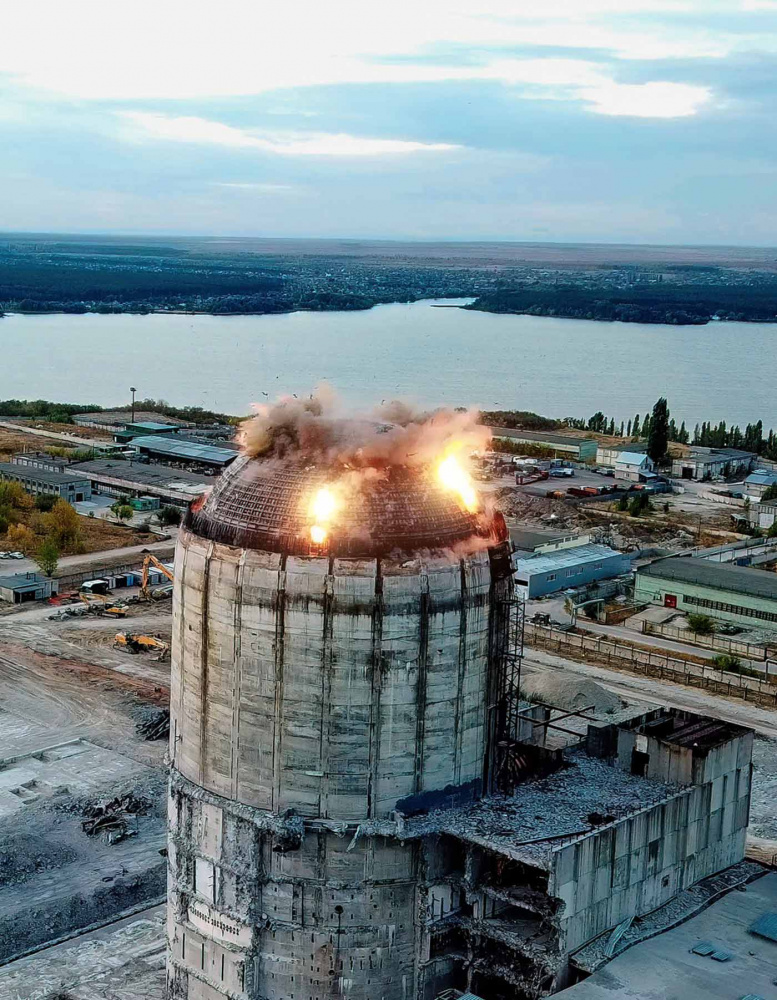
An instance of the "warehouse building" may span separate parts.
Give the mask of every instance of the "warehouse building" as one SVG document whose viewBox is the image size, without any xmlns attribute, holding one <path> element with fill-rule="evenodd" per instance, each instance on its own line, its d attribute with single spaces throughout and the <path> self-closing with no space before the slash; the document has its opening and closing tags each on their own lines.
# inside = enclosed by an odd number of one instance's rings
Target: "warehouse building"
<svg viewBox="0 0 777 1000">
<path fill-rule="evenodd" d="M 114 430 L 113 435 L 114 441 L 124 444 L 128 443 L 134 438 L 159 434 L 164 434 L 168 435 L 178 433 L 178 428 L 169 424 L 157 421 L 137 421 L 132 423 L 128 423 L 125 427 Z"/>
<path fill-rule="evenodd" d="M 597 441 L 592 438 L 583 438 L 546 432 L 537 432 L 494 426 L 490 428 L 494 440 L 510 441 L 516 444 L 523 444 L 545 448 L 552 451 L 557 455 L 566 457 L 581 462 L 595 462 L 597 455 Z"/>
<path fill-rule="evenodd" d="M 172 436 L 163 436 L 150 435 L 133 438 L 129 446 L 150 462 L 165 464 L 177 468 L 184 468 L 192 471 L 212 474 L 220 472 L 238 458 L 239 452 L 229 448 L 219 447 Z"/>
<path fill-rule="evenodd" d="M 540 528 L 528 528 L 522 525 L 508 524 L 508 529 L 515 556 L 524 557 L 541 553 L 549 553 L 564 549 L 573 548 L 586 545 L 592 541 L 592 534 L 580 532 L 563 532 Z"/>
<path fill-rule="evenodd" d="M 752 527 L 764 531 L 769 531 L 777 520 L 777 501 L 752 503 L 746 514 L 747 523 Z"/>
<path fill-rule="evenodd" d="M 50 579 L 37 572 L 29 572 L 0 577 L 0 600 L 16 604 L 31 601 L 48 599 L 52 594 L 55 583 Z"/>
<path fill-rule="evenodd" d="M 598 465 L 610 468 L 614 468 L 620 455 L 625 452 L 645 454 L 647 451 L 647 443 L 626 441 L 616 444 L 598 444 L 596 459 Z"/>
<path fill-rule="evenodd" d="M 672 475 L 677 478 L 697 480 L 710 479 L 717 476 L 726 477 L 748 474 L 753 468 L 757 459 L 757 454 L 732 448 L 714 448 L 698 446 L 691 446 L 685 456 L 674 459 L 672 465 Z"/>
<path fill-rule="evenodd" d="M 655 562 L 637 570 L 635 586 L 635 602 L 657 604 L 691 613 L 702 613 L 724 620 L 752 626 L 758 623 L 777 624 L 777 575 L 764 570 L 736 565 L 731 562 L 717 562 L 702 558 L 674 557 Z"/>
<path fill-rule="evenodd" d="M 41 469 L 55 472 L 64 473 L 68 471 L 71 464 L 70 458 L 52 455 L 45 452 L 32 451 L 14 454 L 11 458 L 11 464 L 34 469 Z"/>
<path fill-rule="evenodd" d="M 103 459 L 76 464 L 70 468 L 89 478 L 93 493 L 119 498 L 157 497 L 162 504 L 175 506 L 185 510 L 197 499 L 205 494 L 215 481 L 214 477 L 161 465 L 155 465 L 107 459 Z"/>
<path fill-rule="evenodd" d="M 758 469 L 745 478 L 743 492 L 753 501 L 759 501 L 767 490 L 777 486 L 777 472 L 764 469 Z"/>
<path fill-rule="evenodd" d="M 524 558 L 519 555 L 514 560 L 516 584 L 526 599 L 533 599 L 568 589 L 583 586 L 604 579 L 609 579 L 628 572 L 631 566 L 630 559 L 622 553 L 600 544 L 586 544 L 551 552 L 534 554 Z"/>
<path fill-rule="evenodd" d="M 34 496 L 46 494 L 57 496 L 71 503 L 79 502 L 91 499 L 91 482 L 83 474 L 74 472 L 60 473 L 38 468 L 31 468 L 12 463 L 0 463 L 0 481 L 18 481 L 26 491 Z"/>
</svg>

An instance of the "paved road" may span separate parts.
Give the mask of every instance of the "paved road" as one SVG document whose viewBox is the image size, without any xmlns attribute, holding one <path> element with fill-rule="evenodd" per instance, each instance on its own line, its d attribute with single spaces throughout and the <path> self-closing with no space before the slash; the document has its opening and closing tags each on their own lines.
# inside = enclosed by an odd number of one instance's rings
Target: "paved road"
<svg viewBox="0 0 777 1000">
<path fill-rule="evenodd" d="M 90 447 L 105 449 L 114 446 L 114 442 L 104 439 L 87 438 L 61 432 L 55 432 L 31 427 L 8 420 L 0 420 L 0 426 L 15 431 L 67 443 L 72 446 Z"/>
<path fill-rule="evenodd" d="M 132 561 L 132 557 L 140 557 L 145 551 L 155 552 L 172 549 L 175 544 L 175 530 L 171 528 L 171 537 L 147 544 L 99 551 L 91 553 L 62 557 L 58 563 L 58 576 L 64 575 L 64 571 L 72 567 L 90 565 L 100 566 L 120 556 L 126 556 L 128 561 Z M 34 572 L 38 571 L 38 567 L 33 560 L 28 558 L 23 560 L 0 560 L 0 575 L 11 575 L 19 573 Z"/>
<path fill-rule="evenodd" d="M 736 724 L 752 728 L 763 735 L 777 740 L 777 712 L 759 708 L 743 702 L 735 701 L 699 690 L 668 682 L 572 660 L 527 646 L 524 662 L 529 669 L 542 671 L 560 670 L 590 678 L 626 700 L 638 700 L 720 718 Z"/>
</svg>

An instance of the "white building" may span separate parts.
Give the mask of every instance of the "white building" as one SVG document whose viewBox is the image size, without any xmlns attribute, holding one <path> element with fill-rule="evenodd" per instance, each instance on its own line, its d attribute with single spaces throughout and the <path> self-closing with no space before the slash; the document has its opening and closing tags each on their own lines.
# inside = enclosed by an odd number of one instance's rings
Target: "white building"
<svg viewBox="0 0 777 1000">
<path fill-rule="evenodd" d="M 639 482 L 654 470 L 654 463 L 647 453 L 624 451 L 618 455 L 615 466 L 615 476 L 619 479 L 631 482 Z"/>
<path fill-rule="evenodd" d="M 599 444 L 597 450 L 597 455 L 596 459 L 599 466 L 610 468 L 615 468 L 617 462 L 620 455 L 625 452 L 634 453 L 646 453 L 647 449 L 646 443 L 624 441 L 624 442 L 612 444 Z"/>
</svg>

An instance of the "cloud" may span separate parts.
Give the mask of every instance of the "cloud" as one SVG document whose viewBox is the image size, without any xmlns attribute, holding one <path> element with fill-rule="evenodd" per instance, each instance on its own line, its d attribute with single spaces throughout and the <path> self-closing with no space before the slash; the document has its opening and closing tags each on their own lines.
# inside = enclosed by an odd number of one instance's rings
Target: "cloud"
<svg viewBox="0 0 777 1000">
<path fill-rule="evenodd" d="M 277 155 L 294 156 L 356 157 L 394 155 L 421 152 L 442 152 L 462 148 L 456 145 L 445 143 L 428 143 L 406 140 L 361 137 L 342 133 L 279 133 L 257 132 L 194 116 L 174 116 L 157 113 L 132 111 L 119 113 L 121 118 L 131 125 L 130 138 L 147 138 L 194 144 L 213 145 L 238 149 L 253 149 Z"/>
<path fill-rule="evenodd" d="M 298 186 L 289 184 L 268 182 L 232 182 L 212 181 L 211 184 L 216 187 L 232 190 L 252 192 L 266 194 L 276 194 L 293 192 L 298 190 Z"/>
<path fill-rule="evenodd" d="M 683 84 L 654 82 L 630 85 L 607 82 L 581 91 L 581 96 L 589 103 L 591 110 L 604 115 L 649 118 L 673 118 L 686 117 L 696 114 L 700 108 L 710 100 L 712 94 L 708 88 Z"/>
</svg>

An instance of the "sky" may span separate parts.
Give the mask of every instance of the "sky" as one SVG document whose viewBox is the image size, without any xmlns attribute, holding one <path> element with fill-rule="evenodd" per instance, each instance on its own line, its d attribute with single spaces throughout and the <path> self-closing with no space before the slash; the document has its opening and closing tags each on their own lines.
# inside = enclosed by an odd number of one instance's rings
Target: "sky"
<svg viewBox="0 0 777 1000">
<path fill-rule="evenodd" d="M 777 72 L 777 0 L 258 0 L 25 0 L 8 8 L 0 51 L 0 230 L 296 237 L 771 245 L 777 244 Z"/>
</svg>

